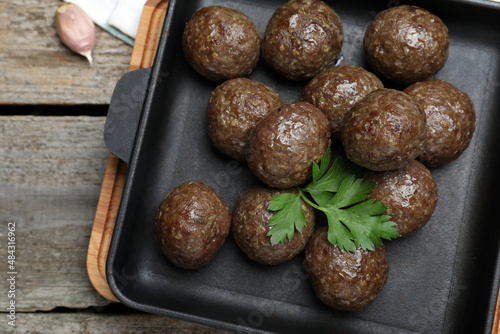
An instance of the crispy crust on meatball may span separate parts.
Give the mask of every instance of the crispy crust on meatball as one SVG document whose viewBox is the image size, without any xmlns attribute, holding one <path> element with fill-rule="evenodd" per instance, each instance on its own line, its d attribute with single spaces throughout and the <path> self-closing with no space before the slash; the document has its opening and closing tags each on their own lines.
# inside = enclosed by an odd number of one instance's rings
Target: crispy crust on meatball
<svg viewBox="0 0 500 334">
<path fill-rule="evenodd" d="M 351 311 L 363 309 L 372 304 L 378 294 L 384 286 L 389 274 L 389 265 L 384 246 L 376 246 L 375 251 L 365 251 L 358 249 L 353 253 L 338 248 L 329 243 L 327 236 L 328 231 L 326 226 L 317 230 L 310 239 L 305 251 L 305 263 L 309 273 L 309 278 L 315 293 L 319 299 L 332 308 Z"/>
<path fill-rule="evenodd" d="M 449 163 L 457 159 L 469 145 L 476 127 L 476 120 L 475 109 L 473 103 L 467 94 L 451 84 L 441 80 L 432 80 L 423 82 L 416 83 L 406 88 L 404 92 L 413 97 L 422 107 L 426 114 L 427 134 L 424 144 L 424 152 L 418 159 L 428 166 L 433 167 Z"/>
<path fill-rule="evenodd" d="M 190 181 L 176 187 L 168 193 L 158 208 L 154 220 L 155 236 L 163 253 L 174 265 L 187 269 L 197 269 L 205 265 L 212 259 L 223 244 L 231 228 L 231 212 L 223 200 L 211 186 L 199 181 Z"/>
<path fill-rule="evenodd" d="M 340 141 L 342 125 L 345 114 L 360 100 L 372 91 L 383 88 L 383 83 L 375 75 L 360 67 L 352 65 L 341 65 L 324 71 L 312 79 L 306 86 L 303 93 L 302 99 L 314 105 L 318 108 L 327 116 L 331 128 L 332 136 L 336 139 Z"/>
<path fill-rule="evenodd" d="M 427 79 L 442 68 L 447 59 L 449 51 L 449 39 L 447 26 L 437 16 L 417 6 L 404 5 L 385 10 L 377 15 L 367 28 L 364 39 L 364 48 L 367 60 L 374 72 L 392 81 L 402 84 L 408 84 Z"/>
<path fill-rule="evenodd" d="M 317 108 L 306 102 L 294 102 L 285 104 L 271 112 L 255 125 L 250 134 L 247 160 L 250 170 L 263 182 L 272 187 L 283 189 L 292 187 L 302 184 L 311 177 L 313 161 L 318 163 L 331 142 L 329 125 L 325 115 Z"/>
<path fill-rule="evenodd" d="M 395 222 L 401 236 L 406 236 L 420 230 L 430 219 L 435 209 L 438 198 L 438 191 L 436 182 L 430 170 L 422 164 L 414 159 L 408 166 L 394 171 L 378 172 L 368 172 L 365 176 L 365 178 L 376 183 L 375 187 L 368 197 L 382 202 L 387 208 L 385 214 L 391 216 L 391 221 Z"/>
<path fill-rule="evenodd" d="M 313 77 L 333 64 L 341 50 L 343 43 L 343 29 L 341 20 L 334 10 L 322 1 L 314 0 L 291 0 L 278 8 L 269 21 L 265 31 L 262 47 L 262 55 L 268 64 L 279 73 L 289 79 L 297 81 Z"/>
<path fill-rule="evenodd" d="M 425 113 L 417 102 L 410 96 L 400 91 L 383 88 L 369 94 L 355 105 L 344 118 L 344 125 L 342 131 L 342 141 L 347 157 L 352 161 L 371 170 L 379 171 L 392 170 L 405 167 L 422 153 L 426 132 Z"/>
<path fill-rule="evenodd" d="M 276 92 L 268 86 L 262 83 L 244 78 L 236 78 L 226 81 L 218 86 L 212 93 L 207 107 L 208 131 L 209 137 L 213 145 L 223 153 L 236 160 L 241 161 L 245 160 L 248 149 L 248 139 L 249 133 L 257 122 L 273 109 L 279 107 L 284 103 Z"/>
<path fill-rule="evenodd" d="M 256 66 L 260 57 L 261 41 L 260 32 L 255 24 L 248 16 L 237 10 L 221 6 L 207 6 L 197 10 L 186 24 L 182 37 L 182 46 L 186 59 L 195 70 L 210 80 L 221 83 L 225 80 L 250 74 Z"/>
</svg>

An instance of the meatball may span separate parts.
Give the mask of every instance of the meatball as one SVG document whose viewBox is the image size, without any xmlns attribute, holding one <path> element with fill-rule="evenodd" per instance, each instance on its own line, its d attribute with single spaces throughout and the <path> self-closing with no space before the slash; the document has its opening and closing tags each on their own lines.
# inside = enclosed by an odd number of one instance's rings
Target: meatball
<svg viewBox="0 0 500 334">
<path fill-rule="evenodd" d="M 321 110 L 328 117 L 332 135 L 335 139 L 340 140 L 344 116 L 354 104 L 371 92 L 375 90 L 383 88 L 382 82 L 373 74 L 360 67 L 351 65 L 342 65 L 327 70 L 318 75 L 308 83 L 304 90 L 302 99 L 312 104 Z"/>
<path fill-rule="evenodd" d="M 438 197 L 438 191 L 436 181 L 428 168 L 414 159 L 408 166 L 394 171 L 378 172 L 368 171 L 365 178 L 376 183 L 376 186 L 369 195 L 370 198 L 380 201 L 387 207 L 386 215 L 391 216 L 391 220 L 396 224 L 402 237 L 415 232 L 425 226 L 431 217 L 435 209 Z"/>
<path fill-rule="evenodd" d="M 420 7 L 405 5 L 388 9 L 377 15 L 367 28 L 364 38 L 364 48 L 367 60 L 374 72 L 394 82 L 401 84 L 408 84 L 427 79 L 442 68 L 448 56 L 449 50 L 449 42 L 448 29 L 441 19 Z"/>
<path fill-rule="evenodd" d="M 208 105 L 208 131 L 209 137 L 213 145 L 223 153 L 236 160 L 242 161 L 245 160 L 248 147 L 248 136 L 250 131 L 258 121 L 273 109 L 283 105 L 282 100 L 274 90 L 262 83 L 244 78 L 236 78 L 224 82 L 215 89 L 212 93 Z"/>
<path fill-rule="evenodd" d="M 300 185 L 311 177 L 313 162 L 319 162 L 331 143 L 329 125 L 325 115 L 317 108 L 306 102 L 294 102 L 286 104 L 272 111 L 254 126 L 249 137 L 249 149 L 247 159 L 250 170 L 263 182 L 272 187 L 283 189 Z"/>
<path fill-rule="evenodd" d="M 432 80 L 413 84 L 403 91 L 413 97 L 422 107 L 426 114 L 427 134 L 424 144 L 424 152 L 418 159 L 428 166 L 433 167 L 445 164 L 453 161 L 458 158 L 469 145 L 476 127 L 476 119 L 474 106 L 468 95 L 451 84 L 441 80 Z"/>
<path fill-rule="evenodd" d="M 347 157 L 352 161 L 366 168 L 377 171 L 393 170 L 407 166 L 410 162 L 421 154 L 426 134 L 426 126 L 425 113 L 417 102 L 411 97 L 403 92 L 384 88 L 375 91 L 369 94 L 355 105 L 345 117 L 342 132 L 342 141 Z"/>
<path fill-rule="evenodd" d="M 260 32 L 254 22 L 247 16 L 240 11 L 221 6 L 208 6 L 197 10 L 186 24 L 182 37 L 182 45 L 185 56 L 190 65 L 199 73 L 210 80 L 217 82 L 221 82 L 229 79 L 247 75 L 253 71 L 257 64 L 260 56 L 261 40 Z"/>
<path fill-rule="evenodd" d="M 231 213 L 224 201 L 209 185 L 199 181 L 192 181 L 181 184 L 168 193 L 158 208 L 154 220 L 155 237 L 166 257 L 175 265 L 187 269 L 197 269 L 205 265 L 212 259 L 223 244 L 231 228 Z"/>
<path fill-rule="evenodd" d="M 300 232 L 296 230 L 292 239 L 275 245 L 271 245 L 270 238 L 267 234 L 270 230 L 268 223 L 274 212 L 267 210 L 271 198 L 282 193 L 297 193 L 297 190 L 277 190 L 258 186 L 254 186 L 240 195 L 233 211 L 232 232 L 237 244 L 244 253 L 251 259 L 260 263 L 271 265 L 282 263 L 294 257 L 302 251 L 305 247 L 314 230 L 315 222 L 315 214 L 313 208 L 305 202 L 301 200 L 301 204 L 306 218 L 307 224 Z"/>
<path fill-rule="evenodd" d="M 262 55 L 269 66 L 288 79 L 298 81 L 313 77 L 334 63 L 343 45 L 343 29 L 341 20 L 333 9 L 322 1 L 314 0 L 291 0 L 278 8 L 274 13 L 268 23 L 265 32 L 262 47 Z"/>
<path fill-rule="evenodd" d="M 309 278 L 315 293 L 320 300 L 332 308 L 350 311 L 364 309 L 372 303 L 385 284 L 389 271 L 389 265 L 384 246 L 376 246 L 375 251 L 365 251 L 360 248 L 353 253 L 343 250 L 329 243 L 327 237 L 328 231 L 326 226 L 319 229 L 313 234 L 305 250 L 305 263 L 309 274 Z"/>
</svg>

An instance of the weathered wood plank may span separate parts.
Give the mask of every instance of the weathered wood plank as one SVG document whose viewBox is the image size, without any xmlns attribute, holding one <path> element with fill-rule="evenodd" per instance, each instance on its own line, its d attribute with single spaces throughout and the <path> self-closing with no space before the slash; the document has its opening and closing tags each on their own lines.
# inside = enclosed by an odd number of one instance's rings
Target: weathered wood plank
<svg viewBox="0 0 500 334">
<path fill-rule="evenodd" d="M 105 117 L 60 117 L 2 116 L 0 121 L 0 261 L 2 268 L 6 268 L 7 258 L 5 244 L 8 222 L 16 221 L 16 269 L 18 273 L 16 283 L 16 303 L 18 311 L 50 310 L 56 307 L 83 308 L 90 306 L 101 306 L 109 303 L 93 289 L 86 272 L 86 257 L 92 225 L 108 154 L 102 136 Z M 0 277 L 0 291 L 6 291 L 7 285 L 6 277 Z M 0 298 L 0 309 L 5 310 L 8 298 Z"/>
<path fill-rule="evenodd" d="M 7 260 L 6 244 L 7 222 L 16 221 L 16 269 L 17 273 L 15 285 L 16 319 L 15 331 L 8 325 L 7 308 L 10 299 L 5 295 L 8 290 L 7 270 L 0 271 L 0 289 L 4 294 L 0 301 L 0 313 L 4 315 L 0 325 L 0 333 L 170 333 L 227 333 L 217 329 L 168 318 L 144 314 L 105 314 L 103 306 L 110 304 L 94 290 L 88 279 L 85 263 L 90 234 L 108 154 L 102 136 L 105 117 L 48 117 L 26 116 L 0 116 L 0 268 L 6 268 Z M 48 311 L 58 307 L 86 310 L 73 313 L 28 313 L 41 310 Z"/>
<path fill-rule="evenodd" d="M 145 333 L 152 334 L 174 333 L 179 334 L 228 334 L 230 332 L 206 326 L 186 322 L 165 317 L 143 314 L 114 315 L 94 313 L 91 311 L 83 313 L 27 313 L 17 314 L 16 325 L 15 330 L 11 329 L 4 319 L 0 322 L 0 332 L 5 333 L 15 332 L 20 334 L 43 333 L 59 334 L 76 333 L 109 334 L 141 334 Z"/>
<path fill-rule="evenodd" d="M 0 1 L 0 88 L 0 104 L 108 104 L 115 85 L 119 78 L 127 72 L 132 50 L 130 46 L 121 41 L 99 28 L 97 34 L 97 43 L 93 53 L 94 64 L 90 66 L 85 58 L 73 53 L 62 44 L 57 36 L 54 19 L 54 12 L 60 1 L 56 0 L 37 1 L 33 0 L 22 0 L 20 1 Z"/>
</svg>

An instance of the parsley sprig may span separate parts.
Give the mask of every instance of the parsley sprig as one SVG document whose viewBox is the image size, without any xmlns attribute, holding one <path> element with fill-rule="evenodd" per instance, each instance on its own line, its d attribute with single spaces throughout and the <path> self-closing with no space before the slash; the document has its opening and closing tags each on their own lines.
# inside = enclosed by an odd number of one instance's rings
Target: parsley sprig
<svg viewBox="0 0 500 334">
<path fill-rule="evenodd" d="M 270 219 L 269 224 L 272 228 L 268 232 L 272 245 L 291 240 L 296 229 L 300 233 L 307 222 L 301 204 L 301 199 L 326 215 L 328 223 L 328 239 L 330 243 L 353 253 L 360 247 L 364 250 L 374 250 L 376 245 L 382 245 L 382 239 L 389 239 L 399 237 L 400 235 L 395 223 L 390 221 L 390 216 L 382 214 L 388 209 L 383 203 L 367 198 L 369 194 L 374 188 L 376 184 L 359 176 L 360 168 L 337 157 L 329 169 L 331 154 L 329 147 L 319 163 L 314 163 L 312 169 L 312 182 L 303 188 L 298 187 L 296 194 L 285 193 L 274 196 L 269 203 L 268 210 L 277 212 Z"/>
</svg>

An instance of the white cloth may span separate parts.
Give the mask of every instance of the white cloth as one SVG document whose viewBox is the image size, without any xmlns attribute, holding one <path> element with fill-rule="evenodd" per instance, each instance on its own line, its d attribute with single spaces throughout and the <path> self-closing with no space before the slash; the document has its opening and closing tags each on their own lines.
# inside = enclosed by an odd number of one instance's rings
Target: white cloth
<svg viewBox="0 0 500 334">
<path fill-rule="evenodd" d="M 74 3 L 82 8 L 92 19 L 95 23 L 112 34 L 130 44 L 132 44 L 136 36 L 142 13 L 142 10 L 147 0 L 65 0 L 65 1 Z"/>
<path fill-rule="evenodd" d="M 142 12 L 146 0 L 118 0 L 116 6 L 110 16 L 108 20 L 108 24 L 118 29 L 127 35 L 135 39 L 139 25 Z"/>
</svg>

